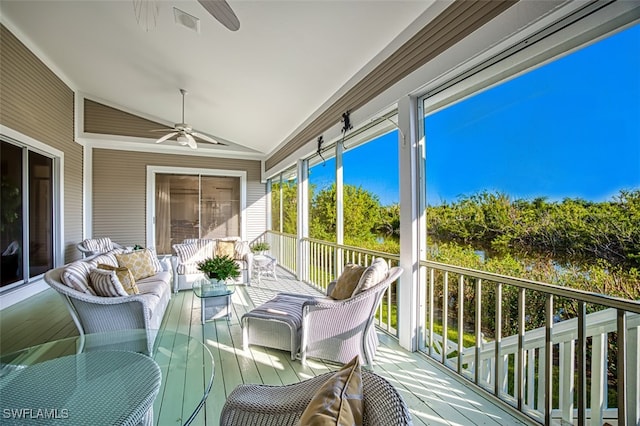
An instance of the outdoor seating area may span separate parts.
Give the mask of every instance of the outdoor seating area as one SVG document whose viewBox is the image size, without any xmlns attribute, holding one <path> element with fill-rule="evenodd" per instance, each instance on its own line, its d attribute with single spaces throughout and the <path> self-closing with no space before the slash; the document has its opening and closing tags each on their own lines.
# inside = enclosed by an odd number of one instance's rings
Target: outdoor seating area
<svg viewBox="0 0 640 426">
<path fill-rule="evenodd" d="M 230 319 L 213 320 L 201 323 L 200 302 L 193 291 L 181 291 L 171 298 L 160 329 L 160 355 L 171 353 L 195 357 L 195 361 L 201 362 L 202 350 L 187 349 L 187 341 L 175 336 L 179 336 L 202 343 L 213 357 L 214 375 L 213 383 L 203 406 L 191 420 L 192 424 L 217 425 L 226 402 L 239 385 L 248 384 L 236 392 L 235 396 L 261 385 L 280 386 L 294 385 L 339 369 L 342 365 L 311 358 L 303 365 L 298 359 L 292 360 L 288 351 L 256 346 L 243 349 L 241 319 L 243 315 L 282 292 L 310 296 L 322 296 L 318 291 L 298 281 L 287 271 L 278 269 L 279 280 L 265 277 L 260 285 L 237 286 L 232 298 L 233 313 Z M 391 384 L 408 408 L 413 424 L 489 424 L 504 425 L 527 424 L 509 410 L 481 395 L 420 354 L 408 352 L 400 348 L 395 339 L 378 330 L 380 345 L 370 370 L 363 368 L 364 392 L 373 387 L 379 398 L 393 392 L 386 383 Z M 61 298 L 51 289 L 34 296 L 29 302 L 21 302 L 3 311 L 0 330 L 2 353 L 6 354 L 30 346 L 77 335 L 77 331 Z M 159 425 L 186 421 L 197 402 L 186 402 L 188 409 L 174 399 L 176 392 L 189 394 L 188 389 L 193 386 L 202 398 L 202 376 L 194 375 L 194 369 L 171 371 L 169 377 L 185 389 L 169 389 L 162 386 L 153 407 L 154 423 Z M 312 387 L 316 380 L 300 385 L 304 388 Z"/>
</svg>

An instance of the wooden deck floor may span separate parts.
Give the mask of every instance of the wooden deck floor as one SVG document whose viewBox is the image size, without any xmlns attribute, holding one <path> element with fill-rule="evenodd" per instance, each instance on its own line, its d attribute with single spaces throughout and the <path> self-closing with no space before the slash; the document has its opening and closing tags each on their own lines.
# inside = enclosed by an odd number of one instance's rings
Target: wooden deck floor
<svg viewBox="0 0 640 426">
<path fill-rule="evenodd" d="M 255 283 L 251 287 L 239 286 L 233 297 L 233 316 L 230 321 L 222 320 L 209 321 L 203 326 L 200 321 L 200 300 L 189 291 L 183 291 L 173 297 L 163 322 L 163 328 L 189 335 L 205 343 L 213 355 L 215 363 L 215 380 L 205 406 L 198 415 L 193 424 L 217 426 L 221 408 L 228 394 L 240 383 L 291 384 L 336 369 L 336 365 L 311 359 L 304 368 L 299 361 L 291 361 L 288 352 L 253 346 L 246 352 L 242 350 L 242 335 L 239 319 L 242 314 L 272 297 L 280 291 L 314 293 L 313 289 L 296 281 L 284 271 L 280 271 L 279 281 L 264 277 L 260 285 Z M 407 352 L 399 346 L 394 338 L 379 332 L 381 342 L 374 365 L 374 371 L 386 378 L 397 387 L 410 408 L 415 425 L 511 425 L 524 424 L 521 419 L 448 373 L 435 363 L 421 354 Z M 77 331 L 60 297 L 52 290 L 47 290 L 26 301 L 0 311 L 0 353 L 4 354 L 39 343 L 76 335 Z M 154 404 L 160 425 L 174 424 L 180 416 L 162 407 L 175 406 L 175 401 L 170 401 L 172 393 L 168 392 Z"/>
</svg>

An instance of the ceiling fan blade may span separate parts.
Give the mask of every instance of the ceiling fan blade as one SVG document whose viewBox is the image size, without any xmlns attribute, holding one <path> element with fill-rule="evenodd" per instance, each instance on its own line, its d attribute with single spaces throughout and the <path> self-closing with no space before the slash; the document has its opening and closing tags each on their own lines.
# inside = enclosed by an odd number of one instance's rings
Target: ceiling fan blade
<svg viewBox="0 0 640 426">
<path fill-rule="evenodd" d="M 169 132 L 174 131 L 177 129 L 170 127 L 166 127 L 168 128 L 161 129 L 157 129 L 147 130 L 150 132 Z"/>
<path fill-rule="evenodd" d="M 171 138 L 179 133 L 180 132 L 172 132 L 158 139 L 155 143 L 160 143 L 165 141 Z"/>
<path fill-rule="evenodd" d="M 184 137 L 185 136 L 188 142 L 186 143 L 193 149 L 197 149 L 197 145 L 195 140 L 191 134 L 185 133 Z"/>
<path fill-rule="evenodd" d="M 239 20 L 229 5 L 225 0 L 198 0 L 199 3 L 215 18 L 223 25 L 231 31 L 236 31 L 240 28 L 240 24 Z"/>
<path fill-rule="evenodd" d="M 198 132 L 192 131 L 191 134 L 192 135 L 207 142 L 214 144 L 221 144 L 218 141 L 204 134 Z"/>
</svg>

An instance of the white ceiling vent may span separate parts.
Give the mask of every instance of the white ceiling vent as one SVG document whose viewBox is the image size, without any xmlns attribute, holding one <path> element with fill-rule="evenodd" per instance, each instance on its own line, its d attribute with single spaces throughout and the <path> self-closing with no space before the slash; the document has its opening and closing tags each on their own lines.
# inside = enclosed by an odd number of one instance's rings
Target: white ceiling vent
<svg viewBox="0 0 640 426">
<path fill-rule="evenodd" d="M 179 9 L 174 7 L 174 15 L 175 23 L 198 33 L 200 32 L 200 19 L 185 12 Z"/>
</svg>

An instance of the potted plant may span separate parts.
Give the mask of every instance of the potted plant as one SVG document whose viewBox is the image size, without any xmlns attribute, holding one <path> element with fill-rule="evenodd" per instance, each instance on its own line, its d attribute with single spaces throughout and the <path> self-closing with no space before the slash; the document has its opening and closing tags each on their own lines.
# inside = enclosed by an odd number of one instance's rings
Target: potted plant
<svg viewBox="0 0 640 426">
<path fill-rule="evenodd" d="M 264 241 L 260 241 L 262 242 L 257 242 L 252 245 L 251 248 L 252 252 L 262 254 L 266 251 L 270 249 L 270 244 Z"/>
<path fill-rule="evenodd" d="M 241 274 L 239 265 L 229 256 L 216 256 L 197 263 L 197 268 L 204 273 L 211 279 L 215 279 L 224 282 L 231 278 L 238 278 Z"/>
</svg>

